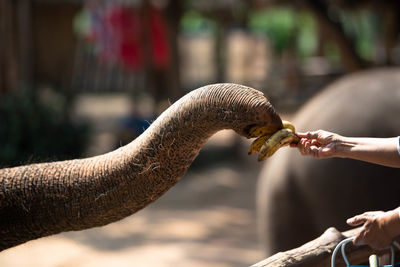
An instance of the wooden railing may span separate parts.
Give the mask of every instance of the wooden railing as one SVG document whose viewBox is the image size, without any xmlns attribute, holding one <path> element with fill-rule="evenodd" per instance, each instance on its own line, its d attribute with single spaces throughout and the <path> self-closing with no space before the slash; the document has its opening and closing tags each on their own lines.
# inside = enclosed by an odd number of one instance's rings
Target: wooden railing
<svg viewBox="0 0 400 267">
<path fill-rule="evenodd" d="M 278 253 L 251 266 L 254 267 L 326 267 L 330 266 L 331 256 L 333 251 L 338 243 L 344 239 L 355 235 L 360 229 L 356 228 L 345 232 L 340 232 L 334 228 L 329 228 L 319 237 L 297 248 L 287 251 Z M 375 251 L 367 246 L 358 246 L 348 245 L 346 248 L 346 254 L 351 264 L 359 264 L 363 262 L 367 262 L 369 257 L 371 254 L 382 255 L 388 253 L 390 250 Z M 336 267 L 344 267 L 346 266 L 339 252 L 336 259 Z"/>
</svg>

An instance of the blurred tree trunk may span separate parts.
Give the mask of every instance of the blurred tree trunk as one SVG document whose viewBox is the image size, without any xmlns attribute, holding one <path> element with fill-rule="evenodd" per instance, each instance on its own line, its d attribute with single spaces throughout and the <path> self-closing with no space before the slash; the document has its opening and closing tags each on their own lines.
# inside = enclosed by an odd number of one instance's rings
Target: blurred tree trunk
<svg viewBox="0 0 400 267">
<path fill-rule="evenodd" d="M 17 0 L 18 35 L 19 51 L 18 50 L 19 65 L 19 78 L 20 82 L 25 83 L 31 83 L 33 79 L 33 34 L 32 29 L 33 25 L 32 14 L 32 0 Z"/>
<path fill-rule="evenodd" d="M 314 16 L 322 32 L 324 32 L 326 37 L 333 41 L 337 45 L 339 50 L 342 63 L 347 72 L 352 72 L 360 70 L 366 67 L 364 62 L 356 52 L 353 44 L 346 36 L 340 24 L 330 19 L 328 13 L 328 7 L 324 1 L 316 0 L 306 0 L 301 2 Z"/>
<path fill-rule="evenodd" d="M 168 99 L 172 102 L 180 98 L 183 94 L 180 84 L 179 68 L 178 37 L 180 20 L 182 15 L 182 1 L 170 1 L 163 11 L 166 16 L 166 27 L 168 32 L 168 36 L 170 48 L 170 60 L 168 69 L 159 69 L 154 66 L 152 58 L 151 39 L 150 32 L 151 32 L 149 19 L 149 15 L 151 11 L 151 5 L 149 1 L 143 1 L 142 11 L 143 17 L 143 45 L 145 57 L 144 61 L 145 71 L 145 86 L 155 101 L 157 105 Z"/>
<path fill-rule="evenodd" d="M 384 32 L 383 30 L 384 39 L 383 37 L 385 56 L 385 64 L 389 65 L 392 64 L 393 55 L 392 54 L 396 46 L 400 29 L 399 23 L 398 12 L 398 8 L 392 4 L 388 5 L 384 5 L 382 12 L 381 11 L 383 22 L 383 26 Z"/>
<path fill-rule="evenodd" d="M 1 0 L 0 3 L 0 70 L 0 91 L 8 91 L 16 89 L 18 81 L 18 75 L 17 70 L 18 66 L 17 62 L 16 51 L 17 43 L 15 33 L 15 2 L 12 0 Z"/>
<path fill-rule="evenodd" d="M 216 48 L 215 46 L 216 52 L 216 56 L 215 63 L 217 67 L 216 82 L 220 83 L 224 81 L 225 73 L 225 63 L 226 49 L 225 42 L 226 38 L 226 34 L 225 30 L 227 25 L 226 24 L 226 20 L 222 19 L 218 16 L 215 17 L 216 25 L 216 32 L 215 36 L 216 40 L 215 39 Z"/>
<path fill-rule="evenodd" d="M 169 82 L 171 90 L 171 100 L 175 101 L 185 94 L 184 90 L 181 85 L 180 78 L 180 61 L 178 41 L 180 21 L 182 17 L 183 13 L 183 4 L 181 0 L 171 0 L 168 5 L 166 9 L 166 15 L 168 23 L 168 28 L 170 41 L 171 53 L 171 67 L 168 72 Z"/>
<path fill-rule="evenodd" d="M 141 8 L 141 19 L 140 17 L 142 28 L 141 33 L 141 37 L 143 52 L 143 63 L 144 85 L 144 90 L 147 91 L 153 96 L 154 93 L 152 92 L 150 83 L 152 79 L 150 76 L 151 74 L 150 70 L 151 66 L 151 57 L 150 40 L 149 31 L 150 33 L 150 28 L 148 24 L 147 17 L 148 13 L 149 5 L 148 1 L 145 0 L 140 8 Z"/>
</svg>

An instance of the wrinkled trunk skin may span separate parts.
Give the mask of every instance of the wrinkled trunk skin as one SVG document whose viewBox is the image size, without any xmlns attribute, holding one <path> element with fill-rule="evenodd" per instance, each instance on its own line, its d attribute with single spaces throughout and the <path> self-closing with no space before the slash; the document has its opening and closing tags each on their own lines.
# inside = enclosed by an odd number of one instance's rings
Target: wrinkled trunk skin
<svg viewBox="0 0 400 267">
<path fill-rule="evenodd" d="M 87 229 L 117 221 L 136 212 L 157 199 L 178 182 L 197 155 L 202 146 L 212 134 L 222 129 L 232 129 L 242 136 L 246 136 L 251 125 L 272 125 L 278 129 L 282 127 L 281 120 L 263 94 L 251 88 L 232 84 L 217 84 L 203 87 L 192 92 L 182 98 L 163 113 L 144 133 L 131 143 L 112 152 L 91 158 L 49 163 L 36 164 L 0 170 L 0 251 L 33 239 L 66 231 Z"/>
</svg>

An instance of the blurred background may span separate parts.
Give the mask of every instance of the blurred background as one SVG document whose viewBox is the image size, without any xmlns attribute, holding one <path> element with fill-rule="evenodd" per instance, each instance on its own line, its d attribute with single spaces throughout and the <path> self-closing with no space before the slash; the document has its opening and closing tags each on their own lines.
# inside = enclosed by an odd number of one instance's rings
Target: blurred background
<svg viewBox="0 0 400 267">
<path fill-rule="evenodd" d="M 222 82 L 240 83 L 263 91 L 284 118 L 289 119 L 303 103 L 332 81 L 347 74 L 369 68 L 400 65 L 400 5 L 399 1 L 283 0 L 173 0 L 0 0 L 0 148 L 0 167 L 8 167 L 35 162 L 59 160 L 97 155 L 114 149 L 129 142 L 142 133 L 161 112 L 183 95 L 200 86 Z M 118 223 L 88 231 L 68 233 L 42 239 L 0 253 L 0 266 L 136 266 L 243 266 L 262 260 L 256 232 L 254 193 L 260 165 L 246 153 L 249 143 L 225 130 L 210 140 L 181 182 L 161 199 L 144 210 Z"/>
</svg>

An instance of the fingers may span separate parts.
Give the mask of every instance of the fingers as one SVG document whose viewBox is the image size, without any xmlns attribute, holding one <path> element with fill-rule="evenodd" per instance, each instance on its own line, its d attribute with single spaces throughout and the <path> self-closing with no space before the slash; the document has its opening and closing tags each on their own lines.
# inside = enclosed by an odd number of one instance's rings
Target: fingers
<svg viewBox="0 0 400 267">
<path fill-rule="evenodd" d="M 301 138 L 314 139 L 318 138 L 318 131 L 308 131 L 310 132 L 300 133 L 296 133 L 296 135 L 297 135 Z"/>
<path fill-rule="evenodd" d="M 384 212 L 380 211 L 374 211 L 370 212 L 366 212 L 360 215 L 355 216 L 350 218 L 346 221 L 349 225 L 354 226 L 363 225 L 353 241 L 354 245 L 368 245 L 374 249 L 381 249 L 387 246 L 392 242 L 393 236 L 388 235 L 386 231 L 382 227 L 380 221 L 385 214 Z"/>
<path fill-rule="evenodd" d="M 311 143 L 311 141 L 310 140 L 306 138 L 301 138 L 298 144 L 298 146 L 299 150 L 302 155 L 310 155 Z"/>
<path fill-rule="evenodd" d="M 314 156 L 318 152 L 315 150 L 319 149 L 314 145 L 312 145 L 316 142 L 311 142 L 313 141 L 305 138 L 301 138 L 297 146 L 301 154 L 305 156 L 308 155 Z"/>
<path fill-rule="evenodd" d="M 358 215 L 353 217 L 346 220 L 346 223 L 352 226 L 357 226 L 363 224 L 367 221 L 367 219 L 364 212 L 364 214 Z M 353 244 L 356 245 L 364 245 L 365 243 L 365 238 L 366 230 L 364 226 L 360 231 L 355 237 L 353 241 Z"/>
<path fill-rule="evenodd" d="M 391 237 L 387 235 L 380 229 L 376 227 L 377 226 L 372 223 L 370 223 L 366 222 L 360 231 L 355 237 L 353 241 L 353 244 L 358 246 L 363 245 L 368 245 L 372 248 L 376 250 L 384 249 L 385 248 L 389 246 L 392 242 L 392 237 Z"/>
<path fill-rule="evenodd" d="M 378 215 L 382 213 L 381 211 L 371 211 L 367 212 L 362 213 L 364 214 L 357 215 L 351 218 L 347 219 L 347 223 L 352 226 L 357 226 L 361 224 L 364 224 L 366 221 L 371 220 Z"/>
<path fill-rule="evenodd" d="M 333 134 L 329 132 L 321 130 L 313 131 L 302 133 L 297 133 L 295 134 L 301 138 L 299 142 L 296 147 L 297 147 L 302 155 L 307 156 L 311 156 L 317 158 L 324 158 L 333 157 L 336 151 L 335 146 L 335 142 L 333 142 Z M 291 146 L 294 147 L 296 146 Z"/>
<path fill-rule="evenodd" d="M 307 138 L 307 134 L 309 133 L 304 133 L 296 132 L 296 135 L 300 137 L 301 138 Z"/>
<path fill-rule="evenodd" d="M 366 222 L 367 218 L 363 215 L 358 215 L 356 216 L 355 216 L 351 218 L 347 219 L 346 223 L 352 226 L 357 226 L 362 224 Z"/>
<path fill-rule="evenodd" d="M 331 149 L 328 147 L 321 147 L 321 146 L 317 140 L 311 140 L 306 138 L 302 138 L 299 142 L 297 146 L 297 147 L 302 155 L 306 156 L 308 155 L 317 158 L 321 158 L 326 157 L 330 155 Z"/>
<path fill-rule="evenodd" d="M 352 226 L 357 226 L 366 222 L 366 221 L 370 221 L 373 220 L 378 217 L 383 215 L 385 213 L 382 211 L 370 211 L 368 212 L 364 212 L 363 214 L 357 215 L 351 218 L 347 219 L 347 223 Z"/>
<path fill-rule="evenodd" d="M 318 141 L 316 139 L 312 139 L 314 140 L 311 140 L 311 145 L 315 145 L 314 146 L 318 145 Z"/>
<path fill-rule="evenodd" d="M 315 139 L 319 140 L 318 139 L 325 133 L 329 133 L 327 132 L 322 130 L 319 130 L 315 131 L 310 131 L 303 133 L 299 133 L 301 132 L 296 133 L 300 138 Z"/>
</svg>

